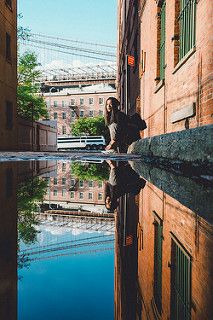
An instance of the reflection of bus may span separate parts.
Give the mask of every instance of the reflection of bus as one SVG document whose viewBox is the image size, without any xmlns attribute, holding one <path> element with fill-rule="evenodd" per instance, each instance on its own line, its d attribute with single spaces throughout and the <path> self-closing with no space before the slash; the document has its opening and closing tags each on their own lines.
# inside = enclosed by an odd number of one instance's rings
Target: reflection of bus
<svg viewBox="0 0 213 320">
<path fill-rule="evenodd" d="M 58 150 L 71 149 L 84 149 L 91 150 L 104 149 L 105 145 L 106 145 L 105 138 L 102 136 L 59 136 L 57 140 L 57 146 Z"/>
</svg>

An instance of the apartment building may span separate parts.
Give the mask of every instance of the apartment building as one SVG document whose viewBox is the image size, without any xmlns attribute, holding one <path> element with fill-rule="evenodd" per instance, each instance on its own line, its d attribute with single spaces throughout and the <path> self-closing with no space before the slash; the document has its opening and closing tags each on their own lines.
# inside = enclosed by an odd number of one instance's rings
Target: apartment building
<svg viewBox="0 0 213 320">
<path fill-rule="evenodd" d="M 103 116 L 104 112 L 104 108 L 106 99 L 110 96 L 116 96 L 116 91 L 114 87 L 107 84 L 99 84 L 97 85 L 85 86 L 70 88 L 64 88 L 63 90 L 57 91 L 57 89 L 51 88 L 49 93 L 44 93 L 44 97 L 49 111 L 49 119 L 57 121 L 58 135 L 64 135 L 71 134 L 71 125 L 77 119 L 85 117 L 90 117 Z"/>
</svg>

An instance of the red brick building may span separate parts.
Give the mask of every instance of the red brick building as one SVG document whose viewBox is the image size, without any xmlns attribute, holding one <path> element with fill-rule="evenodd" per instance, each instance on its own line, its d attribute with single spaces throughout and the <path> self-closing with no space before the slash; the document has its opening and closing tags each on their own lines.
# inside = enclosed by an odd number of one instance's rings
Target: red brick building
<svg viewBox="0 0 213 320">
<path fill-rule="evenodd" d="M 212 78 L 212 29 L 213 9 L 212 0 L 186 1 L 170 1 L 160 0 L 156 1 L 118 0 L 119 33 L 118 72 L 118 93 L 124 106 L 128 106 L 128 113 L 138 109 L 147 123 L 147 128 L 144 132 L 145 137 L 154 136 L 166 133 L 188 129 L 213 123 Z M 141 20 L 138 33 L 141 35 L 139 44 L 135 35 L 135 41 L 132 40 L 133 31 L 138 28 L 137 19 Z M 136 61 L 133 67 L 126 65 L 126 55 L 132 55 Z"/>
<path fill-rule="evenodd" d="M 49 110 L 49 115 L 51 120 L 56 120 L 57 122 L 58 134 L 61 135 L 71 134 L 71 124 L 77 119 L 83 117 L 88 117 L 103 116 L 104 112 L 104 108 L 106 99 L 110 96 L 116 96 L 116 92 L 115 88 L 107 84 L 96 84 L 98 85 L 84 86 L 80 86 L 72 88 L 65 88 L 62 90 L 54 92 L 50 89 L 50 93 L 43 93 Z"/>
</svg>

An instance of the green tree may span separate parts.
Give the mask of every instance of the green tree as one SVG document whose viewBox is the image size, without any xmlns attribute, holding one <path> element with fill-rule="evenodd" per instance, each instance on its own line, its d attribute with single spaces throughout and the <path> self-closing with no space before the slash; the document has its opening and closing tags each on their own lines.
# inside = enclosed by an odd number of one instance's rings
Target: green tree
<svg viewBox="0 0 213 320">
<path fill-rule="evenodd" d="M 34 243 L 38 232 L 35 227 L 38 223 L 35 212 L 37 212 L 38 207 L 38 203 L 42 202 L 46 193 L 47 186 L 47 182 L 37 177 L 32 180 L 33 181 L 28 181 L 20 185 L 18 189 L 17 198 L 18 220 L 18 228 L 19 240 L 21 240 L 27 244 Z"/>
<path fill-rule="evenodd" d="M 83 135 L 81 134 L 94 135 L 102 135 L 106 136 L 107 134 L 104 118 L 100 116 L 99 117 L 87 118 L 81 118 L 77 120 L 71 125 L 72 133 L 74 136 Z"/>
<path fill-rule="evenodd" d="M 81 163 L 73 162 L 71 165 L 71 174 L 81 180 L 85 180 L 104 181 L 108 179 L 109 173 L 109 169 L 108 165 L 104 162 L 99 164 L 93 163 Z"/>
<path fill-rule="evenodd" d="M 38 69 L 39 63 L 38 63 L 36 54 L 32 52 L 26 52 L 19 57 L 18 62 L 18 77 L 17 100 L 17 104 L 18 108 L 17 110 L 19 115 L 27 119 L 34 120 L 38 120 L 41 118 L 47 118 L 48 114 L 46 105 L 43 97 L 38 94 L 39 90 L 39 85 L 34 81 L 39 77 L 40 73 Z"/>
</svg>

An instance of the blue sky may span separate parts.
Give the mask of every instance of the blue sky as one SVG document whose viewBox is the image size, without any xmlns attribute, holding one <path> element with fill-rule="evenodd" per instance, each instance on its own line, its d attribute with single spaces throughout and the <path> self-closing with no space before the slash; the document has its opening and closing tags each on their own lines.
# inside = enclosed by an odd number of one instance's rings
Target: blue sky
<svg viewBox="0 0 213 320">
<path fill-rule="evenodd" d="M 108 44 L 116 44 L 117 14 L 117 0 L 37 0 L 18 0 L 18 12 L 23 14 L 23 19 L 21 19 L 20 24 L 25 27 L 29 27 L 34 33 L 40 33 L 59 36 L 76 40 L 87 41 Z"/>
</svg>

